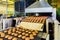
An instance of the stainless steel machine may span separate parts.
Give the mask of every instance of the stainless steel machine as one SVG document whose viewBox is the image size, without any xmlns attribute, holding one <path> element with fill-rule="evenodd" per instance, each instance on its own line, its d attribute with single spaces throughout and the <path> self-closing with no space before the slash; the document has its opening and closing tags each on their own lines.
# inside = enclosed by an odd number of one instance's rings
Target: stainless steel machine
<svg viewBox="0 0 60 40">
<path fill-rule="evenodd" d="M 25 15 L 28 16 L 30 14 L 30 16 L 48 16 L 48 19 L 46 19 L 46 23 L 45 23 L 44 30 L 46 30 L 46 32 L 43 32 L 43 31 L 39 34 L 40 36 L 38 37 L 43 38 L 42 40 L 45 38 L 45 40 L 58 40 L 58 24 L 60 23 L 56 20 L 56 8 L 51 7 L 45 0 L 40 0 L 36 2 L 29 6 L 29 7 L 25 8 Z M 48 34 L 46 37 L 44 37 L 46 34 Z M 45 33 L 46 33 L 45 35 L 43 35 Z M 42 35 L 41 35 L 42 34 Z M 49 35 L 49 36 L 48 36 Z M 43 36 L 43 37 L 42 36 Z M 48 37 L 48 38 L 47 38 Z"/>
<path fill-rule="evenodd" d="M 56 19 L 56 9 L 52 7 L 44 0 L 40 0 L 36 2 L 29 6 L 30 7 L 25 8 L 25 14 L 30 13 L 36 13 L 34 14 L 38 15 L 43 13 L 43 15 L 45 14 L 46 16 L 47 14 L 51 16 L 53 16 L 50 18 L 55 19 Z M 47 13 L 46 15 L 45 13 L 46 13 Z"/>
</svg>

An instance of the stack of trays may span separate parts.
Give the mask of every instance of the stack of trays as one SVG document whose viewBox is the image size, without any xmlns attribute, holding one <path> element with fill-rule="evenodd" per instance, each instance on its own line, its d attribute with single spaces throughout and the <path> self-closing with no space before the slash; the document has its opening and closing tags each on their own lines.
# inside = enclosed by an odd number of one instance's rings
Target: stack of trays
<svg viewBox="0 0 60 40">
<path fill-rule="evenodd" d="M 39 17 L 29 17 L 25 18 L 22 22 L 27 22 L 38 23 L 44 23 L 47 18 L 47 16 L 41 16 Z"/>
<path fill-rule="evenodd" d="M 4 32 L 0 32 L 0 40 L 35 40 L 33 39 L 37 36 L 38 32 L 37 30 L 32 30 L 26 29 L 19 27 L 14 27 L 16 28 L 12 28 L 2 31 Z"/>
</svg>

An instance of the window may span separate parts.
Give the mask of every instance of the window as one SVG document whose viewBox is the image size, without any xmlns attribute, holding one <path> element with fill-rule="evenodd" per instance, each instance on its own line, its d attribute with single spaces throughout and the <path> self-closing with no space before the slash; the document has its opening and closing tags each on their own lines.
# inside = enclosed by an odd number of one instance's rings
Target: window
<svg viewBox="0 0 60 40">
<path fill-rule="evenodd" d="M 13 16 L 14 12 L 14 0 L 13 1 L 11 0 L 0 0 L 0 14 L 7 14 L 7 16 L 11 16 L 11 13 Z"/>
<path fill-rule="evenodd" d="M 14 2 L 16 1 L 12 0 L 8 0 L 7 8 L 8 14 L 8 16 L 13 15 L 14 15 L 14 9 L 15 11 Z"/>
<path fill-rule="evenodd" d="M 0 14 L 5 14 L 6 12 L 6 2 L 5 1 L 7 0 L 3 1 L 5 0 L 0 0 Z"/>
</svg>

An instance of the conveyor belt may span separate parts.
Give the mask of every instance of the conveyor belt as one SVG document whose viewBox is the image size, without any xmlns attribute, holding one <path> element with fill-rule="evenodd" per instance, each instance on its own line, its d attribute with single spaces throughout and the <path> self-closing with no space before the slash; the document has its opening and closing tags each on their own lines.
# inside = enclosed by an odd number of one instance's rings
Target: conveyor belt
<svg viewBox="0 0 60 40">
<path fill-rule="evenodd" d="M 24 28 L 32 30 L 30 29 L 35 30 L 43 31 L 44 26 L 43 28 L 45 22 L 48 17 L 49 16 L 38 16 L 40 17 L 33 16 L 35 17 L 31 16 L 32 17 L 26 17 L 18 26 L 18 27 L 21 26 Z"/>
<path fill-rule="evenodd" d="M 38 23 L 44 23 L 47 18 L 47 16 L 41 16 L 39 17 L 28 17 L 23 20 L 23 22 L 27 22 Z"/>
<path fill-rule="evenodd" d="M 40 33 L 37 30 L 33 30 L 33 29 L 26 29 L 26 28 L 22 27 L 23 26 L 15 27 L 15 28 L 11 28 L 3 31 L 3 32 L 0 32 L 0 40 L 2 39 L 2 40 L 42 40 L 38 37 L 38 33 Z M 43 23 L 43 21 L 45 21 L 47 17 L 46 16 L 41 16 L 41 17 L 28 17 L 24 19 L 23 22 L 33 22 L 28 24 L 30 24 L 34 23 L 35 26 L 34 27 L 36 26 L 37 27 L 40 29 L 42 28 L 40 27 L 41 26 L 40 23 Z M 35 25 L 35 23 L 39 23 L 39 24 Z M 29 26 L 27 26 L 29 28 Z M 26 24 L 26 23 L 25 23 Z M 31 26 L 31 25 L 30 25 Z M 40 26 L 39 25 L 40 25 Z M 33 26 L 32 26 L 33 27 Z M 39 27 L 38 26 L 39 26 Z"/>
<path fill-rule="evenodd" d="M 32 30 L 26 29 L 19 27 L 15 27 L 17 28 L 12 28 L 5 30 L 2 32 L 0 32 L 0 40 L 3 39 L 4 40 L 13 40 L 15 38 L 17 40 L 25 40 L 29 39 L 30 40 L 34 40 L 38 33 L 38 31 L 36 30 Z M 10 38 L 11 38 L 12 39 L 10 39 Z"/>
<path fill-rule="evenodd" d="M 45 39 L 47 39 L 43 36 L 45 36 L 45 33 L 40 32 L 36 30 L 32 30 L 26 29 L 19 27 L 14 27 L 16 28 L 11 28 L 3 31 L 1 32 L 0 33 L 0 40 L 42 40 L 42 38 Z M 47 37 L 47 34 L 46 35 Z M 40 35 L 41 35 L 41 36 L 40 37 Z"/>
</svg>

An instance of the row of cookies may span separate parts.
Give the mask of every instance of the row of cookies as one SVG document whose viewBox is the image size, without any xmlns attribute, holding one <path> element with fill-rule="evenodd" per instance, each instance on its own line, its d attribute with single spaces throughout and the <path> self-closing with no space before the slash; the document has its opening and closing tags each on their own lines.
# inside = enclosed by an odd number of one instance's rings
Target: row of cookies
<svg viewBox="0 0 60 40">
<path fill-rule="evenodd" d="M 38 33 L 38 31 L 36 30 L 32 30 L 26 29 L 19 27 L 14 27 L 16 28 L 12 28 L 2 31 L 4 32 L 0 32 L 0 37 L 3 37 L 0 39 L 5 38 L 6 38 L 10 40 L 14 39 L 18 40 L 19 39 L 25 40 L 29 39 L 30 40 L 34 40 L 34 38 Z M 14 38 L 13 39 L 13 37 L 14 37 Z"/>
<path fill-rule="evenodd" d="M 42 16 L 38 17 L 28 17 L 21 21 L 25 22 L 29 22 L 38 23 L 44 23 L 47 17 L 48 16 Z"/>
</svg>

